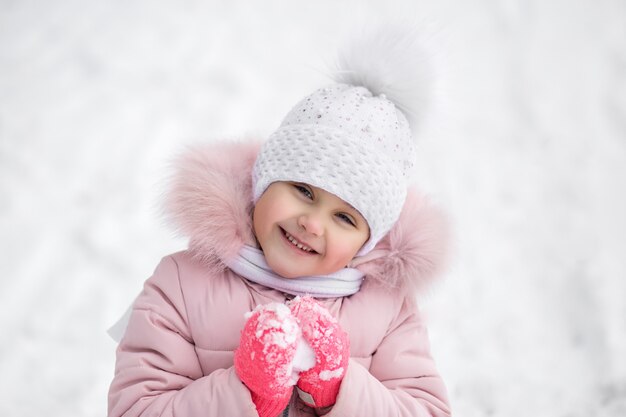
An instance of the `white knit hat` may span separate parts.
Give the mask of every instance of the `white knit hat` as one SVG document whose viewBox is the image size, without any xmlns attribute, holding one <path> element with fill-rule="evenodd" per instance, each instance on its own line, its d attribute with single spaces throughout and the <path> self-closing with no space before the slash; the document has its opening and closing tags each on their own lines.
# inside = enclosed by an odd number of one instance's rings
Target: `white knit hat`
<svg viewBox="0 0 626 417">
<path fill-rule="evenodd" d="M 336 77 L 338 83 L 318 90 L 301 100 L 287 115 L 279 127 L 262 146 L 253 170 L 253 191 L 255 203 L 270 184 L 276 181 L 303 182 L 325 190 L 339 197 L 357 209 L 369 224 L 370 237 L 357 255 L 363 255 L 369 252 L 391 228 L 398 218 L 405 200 L 410 173 L 416 157 L 411 128 L 406 115 L 421 116 L 420 106 L 426 93 L 424 85 L 423 51 L 419 50 L 415 30 L 398 27 L 387 27 L 360 39 L 358 43 L 351 45 L 340 57 L 340 71 Z"/>
</svg>

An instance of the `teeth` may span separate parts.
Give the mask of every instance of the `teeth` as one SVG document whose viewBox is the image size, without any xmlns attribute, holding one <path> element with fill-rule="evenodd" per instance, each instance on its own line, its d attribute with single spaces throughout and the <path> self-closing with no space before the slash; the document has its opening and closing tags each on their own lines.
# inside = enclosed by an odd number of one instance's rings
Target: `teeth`
<svg viewBox="0 0 626 417">
<path fill-rule="evenodd" d="M 308 252 L 312 252 L 313 250 L 307 246 L 302 244 L 303 243 L 298 242 L 295 238 L 285 231 L 285 234 L 288 239 L 292 244 L 300 249 L 305 251 Z"/>
</svg>

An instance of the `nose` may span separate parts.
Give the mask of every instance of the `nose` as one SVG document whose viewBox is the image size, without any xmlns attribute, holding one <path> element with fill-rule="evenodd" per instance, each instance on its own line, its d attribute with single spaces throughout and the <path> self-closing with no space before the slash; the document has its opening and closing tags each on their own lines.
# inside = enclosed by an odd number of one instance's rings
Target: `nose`
<svg viewBox="0 0 626 417">
<path fill-rule="evenodd" d="M 320 216 L 315 213 L 311 212 L 312 213 L 302 214 L 298 219 L 298 225 L 304 229 L 308 233 L 312 234 L 316 236 L 322 236 L 324 228 L 323 226 L 323 222 L 320 217 Z"/>
</svg>

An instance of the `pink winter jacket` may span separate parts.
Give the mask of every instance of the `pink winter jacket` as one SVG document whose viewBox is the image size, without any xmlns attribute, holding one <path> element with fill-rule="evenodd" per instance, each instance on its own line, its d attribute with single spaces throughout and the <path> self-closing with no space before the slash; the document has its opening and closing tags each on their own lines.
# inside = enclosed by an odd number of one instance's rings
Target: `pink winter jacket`
<svg viewBox="0 0 626 417">
<path fill-rule="evenodd" d="M 223 262 L 235 256 L 243 243 L 254 244 L 251 226 L 251 168 L 258 149 L 258 144 L 216 144 L 192 150 L 180 158 L 167 195 L 166 210 L 171 220 L 189 239 L 189 249 L 163 258 L 134 304 L 127 330 L 118 347 L 115 374 L 109 393 L 109 416 L 252 417 L 257 414 L 249 392 L 235 373 L 232 360 L 245 321 L 244 314 L 260 304 L 286 300 L 290 296 L 247 280 L 228 269 Z M 446 390 L 430 354 L 426 326 L 415 301 L 415 294 L 424 289 L 436 275 L 444 255 L 444 223 L 439 212 L 415 192 L 410 192 L 400 219 L 391 231 L 366 258 L 356 261 L 354 266 L 365 271 L 366 277 L 361 290 L 352 296 L 320 300 L 338 320 L 349 336 L 351 359 L 336 402 L 327 416 L 450 416 Z M 288 416 L 316 415 L 294 394 L 288 410 Z"/>
</svg>

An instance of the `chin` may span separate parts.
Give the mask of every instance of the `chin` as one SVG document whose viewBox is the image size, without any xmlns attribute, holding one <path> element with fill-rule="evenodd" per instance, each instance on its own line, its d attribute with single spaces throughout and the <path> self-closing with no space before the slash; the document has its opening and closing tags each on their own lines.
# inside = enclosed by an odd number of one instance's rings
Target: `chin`
<svg viewBox="0 0 626 417">
<path fill-rule="evenodd" d="M 275 265 L 275 263 L 270 261 L 271 260 L 266 260 L 271 269 L 277 274 L 284 278 L 288 279 L 297 277 L 302 276 L 302 273 L 298 271 L 295 271 L 289 268 L 287 268 L 281 265 Z"/>
<path fill-rule="evenodd" d="M 288 279 L 296 278 L 299 277 L 307 275 L 305 274 L 291 271 L 278 271 L 274 270 L 277 274 L 283 278 Z"/>
</svg>

